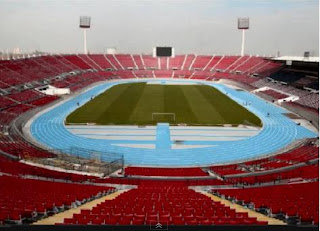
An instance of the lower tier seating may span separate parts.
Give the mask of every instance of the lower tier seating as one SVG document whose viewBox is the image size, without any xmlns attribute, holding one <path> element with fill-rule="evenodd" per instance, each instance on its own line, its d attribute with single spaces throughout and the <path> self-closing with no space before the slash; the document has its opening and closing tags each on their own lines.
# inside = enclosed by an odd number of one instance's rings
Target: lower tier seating
<svg viewBox="0 0 320 231">
<path fill-rule="evenodd" d="M 293 102 L 296 104 L 299 104 L 306 107 L 312 108 L 318 111 L 319 109 L 319 94 L 317 93 L 313 93 L 309 91 L 301 89 L 299 89 L 293 86 L 289 85 L 284 85 L 280 83 L 276 83 L 269 81 L 265 78 L 263 78 L 251 84 L 254 86 L 258 88 L 264 87 L 268 87 L 286 93 L 290 95 L 294 95 L 299 97 L 299 100 Z"/>
<path fill-rule="evenodd" d="M 71 181 L 76 182 L 84 182 L 90 180 L 95 179 L 98 177 L 77 174 L 62 172 L 34 166 L 22 163 L 18 161 L 8 159 L 8 158 L 1 156 L 0 157 L 0 173 L 5 173 L 18 176 L 21 175 L 37 176 L 46 178 L 59 179 Z"/>
<path fill-rule="evenodd" d="M 303 222 L 313 222 L 318 225 L 319 221 L 319 182 L 318 182 L 283 185 L 259 187 L 257 188 L 233 189 L 214 190 L 222 195 L 234 198 L 238 200 L 244 201 L 244 203 L 248 203 L 253 202 L 255 209 L 264 208 L 269 208 L 274 215 L 281 214 L 285 215 L 286 218 L 293 217 L 297 217 Z"/>
<path fill-rule="evenodd" d="M 279 99 L 286 98 L 289 96 L 287 95 L 274 90 L 270 89 L 266 90 L 261 92 L 268 95 L 269 95 L 276 99 Z"/>
<path fill-rule="evenodd" d="M 248 172 L 244 170 L 237 164 L 232 164 L 234 165 L 217 166 L 214 166 L 209 169 L 214 172 L 219 174 L 220 175 L 228 175 L 244 173 Z"/>
<path fill-rule="evenodd" d="M 261 175 L 254 175 L 242 177 L 234 177 L 226 178 L 226 181 L 230 183 L 231 184 L 258 184 L 266 182 L 274 182 L 279 180 L 290 179 L 301 179 L 299 180 L 308 179 L 314 179 L 319 178 L 319 166 L 318 164 L 314 164 L 287 170 L 281 172 L 269 173 Z"/>
<path fill-rule="evenodd" d="M 147 185 L 153 184 L 151 185 L 162 184 L 163 184 L 169 181 L 166 180 L 162 180 L 144 179 L 121 178 L 119 177 L 109 177 L 111 178 L 100 179 L 102 178 L 95 179 L 94 182 L 99 183 L 119 184 L 136 185 L 149 184 Z M 188 179 L 186 180 L 170 180 L 169 182 L 172 184 L 178 184 L 182 186 L 190 186 L 211 185 L 230 185 L 231 183 L 216 179 Z"/>
<path fill-rule="evenodd" d="M 44 181 L 7 176 L 0 176 L 0 183 L 1 187 L 0 194 L 0 224 L 11 223 L 23 223 L 35 219 L 40 216 L 46 216 L 50 213 L 54 213 L 63 209 L 71 207 L 73 205 L 78 205 L 109 191 L 114 188 L 88 185 L 75 184 L 67 183 Z"/>
<path fill-rule="evenodd" d="M 131 175 L 150 176 L 171 176 L 175 177 L 186 176 L 208 176 L 208 173 L 205 172 L 200 169 L 202 168 L 157 168 L 137 167 L 128 167 L 126 168 L 125 169 L 125 175 Z"/>
<path fill-rule="evenodd" d="M 81 210 L 81 214 L 74 214 L 72 218 L 64 220 L 64 224 L 91 224 L 100 225 L 104 224 L 113 225 L 147 225 L 161 223 L 171 225 L 217 225 L 228 224 L 232 225 L 247 224 L 245 225 L 254 224 L 266 225 L 268 222 L 259 222 L 256 218 L 248 217 L 248 213 L 243 212 L 239 213 L 229 207 L 223 205 L 219 202 L 215 202 L 208 197 L 195 191 L 182 186 L 171 184 L 167 182 L 166 184 L 154 186 L 140 186 L 136 189 L 133 189 L 122 194 L 113 200 L 108 200 L 101 203 L 96 206 L 91 210 Z"/>
<path fill-rule="evenodd" d="M 254 172 L 262 172 L 268 170 L 280 170 L 280 168 L 290 166 L 309 161 L 314 160 L 319 158 L 319 148 L 311 144 L 307 144 L 302 146 L 301 146 L 287 152 L 277 155 L 252 161 L 249 161 L 237 164 L 218 166 L 214 166 L 209 169 L 214 172 L 222 176 Z"/>
<path fill-rule="evenodd" d="M 56 154 L 54 154 L 48 151 L 40 150 L 32 145 L 30 144 L 21 137 L 20 136 L 15 134 L 5 135 L 0 134 L 0 150 L 2 151 L 18 157 L 21 158 L 31 157 L 44 158 L 48 157 L 52 157 Z"/>
</svg>

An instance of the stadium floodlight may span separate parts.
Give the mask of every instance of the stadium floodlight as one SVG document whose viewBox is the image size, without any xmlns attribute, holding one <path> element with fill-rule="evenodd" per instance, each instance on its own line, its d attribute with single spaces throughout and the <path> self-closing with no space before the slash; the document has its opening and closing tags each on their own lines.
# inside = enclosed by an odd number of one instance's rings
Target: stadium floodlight
<svg viewBox="0 0 320 231">
<path fill-rule="evenodd" d="M 241 52 L 241 56 L 245 55 L 244 54 L 245 38 L 245 30 L 249 29 L 249 18 L 238 18 L 238 29 L 241 30 L 242 30 L 242 41 Z"/>
<path fill-rule="evenodd" d="M 91 17 L 87 16 L 80 16 L 80 23 L 79 27 L 83 29 L 84 33 L 84 54 L 87 54 L 87 45 L 86 30 L 90 28 L 91 24 Z"/>
</svg>

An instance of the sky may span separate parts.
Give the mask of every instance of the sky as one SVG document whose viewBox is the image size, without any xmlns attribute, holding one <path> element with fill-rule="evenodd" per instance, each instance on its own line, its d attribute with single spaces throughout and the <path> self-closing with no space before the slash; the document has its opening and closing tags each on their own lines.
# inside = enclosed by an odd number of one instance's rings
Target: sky
<svg viewBox="0 0 320 231">
<path fill-rule="evenodd" d="M 250 29 L 246 31 L 245 53 L 253 55 L 275 55 L 279 52 L 283 55 L 303 56 L 304 51 L 310 51 L 311 55 L 319 56 L 319 0 L 0 0 L 0 51 L 5 52 L 18 47 L 25 52 L 40 51 L 56 53 L 83 53 L 83 31 L 79 27 L 79 16 L 91 16 L 91 28 L 87 31 L 88 49 L 91 53 L 105 53 L 107 48 L 116 48 L 118 53 L 138 53 L 151 54 L 154 46 L 173 46 L 176 54 L 209 54 L 236 55 L 240 54 L 241 46 L 242 32 L 237 29 L 237 18 L 242 17 L 250 17 Z"/>
</svg>

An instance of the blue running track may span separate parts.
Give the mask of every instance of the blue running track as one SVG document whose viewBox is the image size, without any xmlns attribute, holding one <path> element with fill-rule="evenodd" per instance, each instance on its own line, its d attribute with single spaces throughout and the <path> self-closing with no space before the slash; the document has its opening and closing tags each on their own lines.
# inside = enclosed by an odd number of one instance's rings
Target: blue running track
<svg viewBox="0 0 320 231">
<path fill-rule="evenodd" d="M 224 85 L 202 81 L 194 81 L 214 87 L 235 101 L 242 105 L 246 102 L 251 102 L 246 108 L 258 116 L 263 122 L 263 128 L 259 134 L 241 140 L 231 141 L 185 141 L 184 144 L 197 145 L 212 145 L 212 147 L 185 149 L 171 149 L 170 133 L 168 125 L 161 124 L 157 128 L 157 139 L 153 141 L 148 140 L 144 141 L 122 140 L 113 141 L 100 139 L 95 139 L 77 136 L 69 132 L 64 125 L 64 121 L 67 115 L 77 109 L 78 102 L 82 105 L 89 101 L 92 96 L 97 96 L 109 88 L 120 83 L 136 81 L 134 80 L 129 80 L 110 83 L 105 83 L 94 87 L 81 94 L 62 103 L 36 116 L 31 124 L 30 131 L 35 140 L 50 149 L 68 149 L 71 147 L 76 147 L 107 152 L 112 152 L 124 154 L 125 164 L 143 166 L 205 166 L 216 164 L 228 163 L 243 160 L 251 159 L 266 155 L 275 152 L 288 145 L 297 139 L 316 137 L 319 135 L 301 126 L 297 125 L 283 114 L 289 112 L 284 109 L 267 102 L 252 94 L 245 91 L 238 91 Z M 156 149 L 147 149 L 123 147 L 112 145 L 116 143 L 136 143 L 155 144 Z M 266 116 L 268 112 L 271 116 Z"/>
</svg>

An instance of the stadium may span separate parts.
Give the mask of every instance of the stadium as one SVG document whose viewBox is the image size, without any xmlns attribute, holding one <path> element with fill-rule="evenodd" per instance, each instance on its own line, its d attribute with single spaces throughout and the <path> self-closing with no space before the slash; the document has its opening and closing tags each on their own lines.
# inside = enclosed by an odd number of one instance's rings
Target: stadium
<svg viewBox="0 0 320 231">
<path fill-rule="evenodd" d="M 237 27 L 243 33 L 241 55 L 178 53 L 173 46 L 155 46 L 150 54 L 117 52 L 114 47 L 102 52 L 88 52 L 86 33 L 90 33 L 91 24 L 90 17 L 80 16 L 80 30 L 84 30 L 84 51 L 80 53 L 66 53 L 36 52 L 31 54 L 1 53 L 0 68 L 0 186 L 0 228 L 34 228 L 49 225 L 55 228 L 73 229 L 81 226 L 89 229 L 93 227 L 132 228 L 137 227 L 141 230 L 197 230 L 214 228 L 277 229 L 319 229 L 319 58 L 304 52 L 303 56 L 265 56 L 244 54 L 245 31 L 249 30 L 249 18 L 238 18 Z"/>
</svg>

